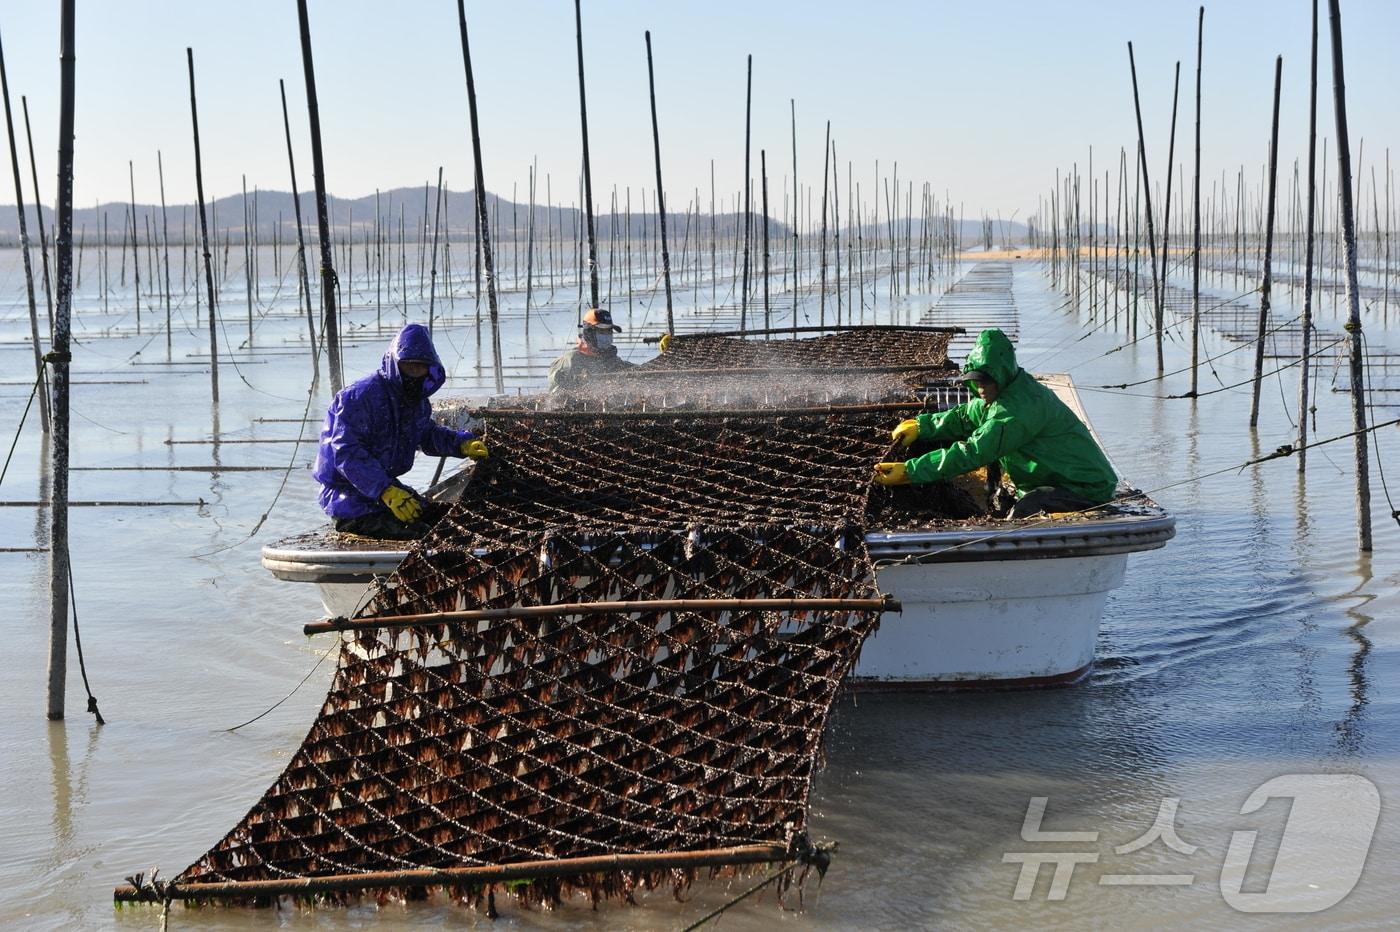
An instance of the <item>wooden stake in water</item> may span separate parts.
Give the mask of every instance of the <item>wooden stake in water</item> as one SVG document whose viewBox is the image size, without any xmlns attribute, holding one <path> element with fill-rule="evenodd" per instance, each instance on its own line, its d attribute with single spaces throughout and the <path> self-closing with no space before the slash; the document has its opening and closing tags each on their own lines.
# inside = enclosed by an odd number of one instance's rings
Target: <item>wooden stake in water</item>
<svg viewBox="0 0 1400 932">
<path fill-rule="evenodd" d="M 535 195 L 537 158 L 529 168 L 527 227 L 526 287 L 525 300 L 525 333 L 528 338 L 530 322 L 530 314 L 533 298 L 533 256 L 535 236 Z"/>
<path fill-rule="evenodd" d="M 833 239 L 833 256 L 834 286 L 836 302 L 835 323 L 840 327 L 842 320 L 842 297 L 840 271 L 841 266 L 840 257 L 839 166 L 837 159 L 835 141 L 829 143 L 829 156 L 835 171 L 831 190 L 833 203 L 831 212 Z"/>
<path fill-rule="evenodd" d="M 1201 88 L 1204 6 L 1200 6 L 1198 20 L 1198 62 L 1196 80 L 1196 110 L 1194 148 L 1195 156 L 1193 190 L 1193 234 L 1192 261 L 1193 267 L 1190 396 L 1196 396 L 1198 389 L 1199 337 L 1200 329 L 1200 256 L 1201 222 L 1200 147 L 1201 133 Z"/>
<path fill-rule="evenodd" d="M 584 205 L 588 240 L 588 260 L 589 266 L 591 307 L 597 307 L 599 302 L 598 267 L 591 182 L 591 173 L 586 108 L 586 100 L 580 0 L 575 0 L 577 57 L 582 139 L 582 164 L 585 201 Z"/>
<path fill-rule="evenodd" d="M 752 59 L 751 53 L 747 58 L 745 140 L 744 167 L 744 222 L 742 272 L 740 292 L 740 331 L 747 328 L 747 310 L 750 262 L 750 233 L 752 220 L 750 170 L 751 135 Z"/>
<path fill-rule="evenodd" d="M 1134 96 L 1134 103 L 1138 132 L 1142 190 L 1144 195 L 1149 257 L 1156 256 L 1154 224 L 1151 200 L 1150 175 L 1148 171 L 1140 104 L 1132 42 L 1128 46 Z M 1164 373 L 1162 332 L 1164 315 L 1160 292 L 1158 288 L 1155 261 L 1149 261 L 1149 265 L 1152 270 L 1152 284 L 1154 304 L 1155 341 L 1158 375 Z"/>
<path fill-rule="evenodd" d="M 491 328 L 495 391 L 499 394 L 504 392 L 501 345 L 499 329 L 499 317 L 494 260 L 492 254 L 484 174 L 482 162 L 478 115 L 474 79 L 470 55 L 464 0 L 458 0 L 459 23 L 469 107 L 474 163 L 474 191 L 477 207 L 478 239 L 485 268 Z M 594 295 L 596 300 L 596 259 L 595 255 Z"/>
<path fill-rule="evenodd" d="M 193 133 L 197 190 L 197 208 L 199 216 L 207 291 L 211 366 L 211 398 L 216 404 L 219 400 L 218 373 L 218 352 L 216 326 L 217 307 L 214 287 L 213 270 L 202 182 L 202 165 L 200 151 L 196 96 L 192 49 L 187 47 L 187 58 Z M 196 273 L 196 289 L 198 276 Z"/>
<path fill-rule="evenodd" d="M 3 43 L 0 43 L 0 93 L 3 97 L 14 183 L 20 238 L 20 246 L 25 278 L 30 322 L 32 351 L 36 380 L 41 383 L 38 392 L 40 407 L 41 428 L 44 433 L 49 433 L 51 423 L 48 387 L 44 383 L 43 349 L 37 321 L 37 311 L 32 264 L 20 170 L 3 53 Z M 50 314 L 50 328 L 52 337 L 52 314 Z"/>
<path fill-rule="evenodd" d="M 1166 188 L 1163 209 L 1161 271 L 1158 281 L 1162 294 L 1159 303 L 1164 306 L 1169 275 L 1169 250 L 1171 210 L 1171 196 L 1174 173 L 1174 156 L 1175 134 L 1178 108 L 1180 63 L 1178 60 L 1175 67 L 1172 114 L 1170 128 Z"/>
<path fill-rule="evenodd" d="M 299 192 L 295 172 L 295 165 L 285 93 L 285 82 L 279 78 L 279 90 L 284 121 L 284 129 L 289 163 L 290 179 L 297 238 L 297 252 L 298 268 L 308 328 L 309 347 L 313 366 L 313 386 L 319 382 L 319 361 L 314 316 L 311 300 L 304 231 Z"/>
<path fill-rule="evenodd" d="M 1309 376 L 1311 348 L 1313 278 L 1316 201 L 1316 141 L 1318 10 L 1317 0 L 1312 1 L 1308 158 L 1306 186 L 1307 190 L 1303 304 L 1300 325 L 1301 332 L 1298 419 L 1298 472 L 1305 473 L 1306 465 L 1309 407 Z"/>
<path fill-rule="evenodd" d="M 761 206 L 763 219 L 763 287 L 764 329 L 771 329 L 771 312 L 769 286 L 770 260 L 769 235 L 769 215 L 767 189 L 766 162 L 766 150 L 760 149 Z"/>
<path fill-rule="evenodd" d="M 674 333 L 674 314 L 666 213 L 659 141 L 659 126 L 657 116 L 653 61 L 650 31 L 645 31 L 645 38 L 647 53 L 650 105 L 653 132 L 654 156 L 656 175 L 656 204 L 658 212 L 661 247 L 662 268 L 666 299 L 666 333 Z"/>
<path fill-rule="evenodd" d="M 162 234 L 164 265 L 164 299 L 166 315 L 165 327 L 167 350 L 167 359 L 171 359 L 172 349 L 172 320 L 169 245 L 169 228 L 164 186 L 162 152 L 157 151 L 159 185 L 162 215 Z"/>
<path fill-rule="evenodd" d="M 1262 276 L 1259 323 L 1255 349 L 1255 368 L 1249 424 L 1251 428 L 1257 427 L 1265 347 L 1265 340 L 1271 303 L 1271 271 L 1276 195 L 1278 124 L 1280 99 L 1282 59 L 1279 55 L 1276 59 L 1276 68 L 1270 150 L 1269 155 L 1269 177 L 1265 242 Z"/>
<path fill-rule="evenodd" d="M 139 336 L 141 332 L 140 281 L 139 269 L 140 265 L 137 235 L 137 224 L 134 191 L 134 170 L 133 163 L 129 159 L 130 207 L 130 218 L 132 233 L 133 277 L 134 289 L 136 331 Z"/>
<path fill-rule="evenodd" d="M 827 202 L 829 186 L 829 172 L 831 148 L 830 141 L 830 120 L 826 124 L 824 143 L 823 189 L 821 200 L 820 269 L 819 304 L 819 324 L 825 326 L 825 314 L 827 259 L 826 247 L 827 235 Z"/>
<path fill-rule="evenodd" d="M 443 167 L 439 166 L 434 208 L 434 214 L 431 257 L 430 264 L 429 315 L 428 319 L 429 335 L 433 332 L 435 309 L 438 245 L 442 197 L 442 189 Z"/>
<path fill-rule="evenodd" d="M 321 278 L 323 311 L 322 338 L 327 353 L 332 392 L 339 393 L 343 384 L 335 292 L 337 281 L 334 269 L 328 212 L 317 94 L 306 0 L 298 0 L 299 28 L 306 89 L 313 163 L 313 178 L 316 195 L 316 206 L 321 258 Z"/>
<path fill-rule="evenodd" d="M 1349 336 L 1349 373 L 1352 397 L 1359 548 L 1363 553 L 1372 551 L 1366 405 L 1364 393 L 1365 374 L 1363 367 L 1364 346 L 1359 300 L 1354 207 L 1352 201 L 1352 186 L 1339 0 L 1329 0 L 1329 18 L 1332 53 L 1334 102 L 1337 136 L 1338 180 L 1346 298 L 1348 317 L 1345 327 Z"/>
<path fill-rule="evenodd" d="M 790 107 L 792 131 L 793 193 L 793 220 L 791 232 L 792 244 L 792 274 L 793 308 L 792 325 L 794 336 L 798 325 L 798 249 L 799 223 L 798 214 L 799 208 L 797 170 L 797 150 L 795 116 L 795 99 L 790 98 Z"/>
<path fill-rule="evenodd" d="M 22 96 L 21 99 L 24 118 L 28 152 L 31 170 L 36 219 L 41 249 L 41 265 L 43 277 L 43 284 L 50 327 L 52 330 L 53 312 L 53 301 L 50 272 L 48 243 L 42 213 L 42 199 L 38 183 L 37 166 L 34 156 L 32 137 L 26 97 Z"/>
<path fill-rule="evenodd" d="M 245 293 L 247 308 L 247 345 L 251 348 L 253 341 L 253 257 L 249 223 L 250 219 L 247 196 L 246 175 L 242 175 L 242 201 L 244 225 L 245 277 Z"/>
<path fill-rule="evenodd" d="M 51 721 L 64 718 L 68 608 L 70 593 L 70 573 L 68 543 L 70 324 L 72 293 L 72 239 L 75 79 L 75 0 L 61 0 L 60 95 L 57 205 L 57 297 L 51 358 L 53 385 L 51 468 L 52 480 L 50 530 L 50 647 L 48 667 L 47 716 Z"/>
</svg>

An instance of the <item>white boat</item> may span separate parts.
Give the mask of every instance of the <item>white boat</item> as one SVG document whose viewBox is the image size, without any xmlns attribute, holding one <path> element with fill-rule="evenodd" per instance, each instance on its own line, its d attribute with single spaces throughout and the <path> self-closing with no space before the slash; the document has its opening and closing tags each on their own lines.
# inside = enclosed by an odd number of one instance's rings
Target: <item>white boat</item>
<svg viewBox="0 0 1400 932">
<path fill-rule="evenodd" d="M 1084 516 L 1016 521 L 976 520 L 934 530 L 868 530 L 865 543 L 878 568 L 878 587 L 902 604 L 902 613 L 886 613 L 876 634 L 865 643 L 851 685 L 879 689 L 1031 687 L 1069 683 L 1081 678 L 1091 666 L 1108 593 L 1123 584 L 1130 554 L 1160 548 L 1175 535 L 1175 519 L 1153 502 L 1122 487 L 1122 498 Z M 328 545 L 329 534 L 320 531 L 264 547 L 262 564 L 280 580 L 316 583 L 330 616 L 353 616 L 374 578 L 389 575 L 408 552 L 367 541 L 360 550 Z M 1039 376 L 1087 424 L 1083 409 L 1068 375 Z M 469 468 L 429 491 L 432 498 L 451 501 L 471 479 Z"/>
</svg>

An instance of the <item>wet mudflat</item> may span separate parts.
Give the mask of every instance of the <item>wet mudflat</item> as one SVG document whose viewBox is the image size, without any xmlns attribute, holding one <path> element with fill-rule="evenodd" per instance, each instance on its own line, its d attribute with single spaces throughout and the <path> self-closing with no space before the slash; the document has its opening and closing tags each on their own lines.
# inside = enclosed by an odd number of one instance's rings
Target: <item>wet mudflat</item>
<svg viewBox="0 0 1400 932">
<path fill-rule="evenodd" d="M 1375 556 L 1356 555 L 1349 443 L 1314 450 L 1305 480 L 1287 459 L 1167 489 L 1154 496 L 1178 517 L 1178 536 L 1166 549 L 1132 558 L 1126 585 L 1111 597 L 1091 675 L 1073 688 L 1021 693 L 847 697 L 837 703 L 825 767 L 815 784 L 812 832 L 842 845 L 824 883 L 809 882 L 802 914 L 783 913 L 768 895 L 728 913 L 728 926 L 762 928 L 779 921 L 830 928 L 1262 922 L 1229 906 L 1220 879 L 1234 833 L 1254 829 L 1260 834 L 1240 891 L 1264 892 L 1290 810 L 1284 798 L 1242 816 L 1244 801 L 1267 780 L 1287 774 L 1359 774 L 1378 786 L 1383 807 L 1364 873 L 1349 896 L 1320 917 L 1330 923 L 1379 927 L 1392 915 L 1388 886 L 1400 849 L 1390 802 L 1400 787 L 1400 716 L 1390 691 L 1400 659 L 1400 537 L 1377 481 Z M 9 798 L 0 819 L 0 921 L 32 927 L 153 926 L 155 910 L 112 911 L 110 889 L 128 873 L 155 865 L 172 876 L 230 828 L 281 769 L 318 708 L 332 663 L 322 663 L 298 693 L 254 726 L 226 733 L 286 695 L 331 643 L 301 638 L 299 625 L 321 613 L 312 588 L 275 581 L 257 563 L 260 545 L 320 523 L 307 464 L 314 448 L 297 444 L 309 374 L 301 321 L 289 311 L 257 322 L 253 353 L 236 350 L 246 331 L 231 313 L 223 328 L 240 370 L 221 369 L 224 400 L 215 414 L 208 401 L 207 336 L 184 306 L 167 366 L 164 335 L 136 334 L 130 312 L 102 315 L 91 304 L 77 326 L 74 466 L 202 467 L 198 470 L 75 471 L 73 499 L 205 503 L 73 511 L 75 595 L 93 686 L 110 725 L 97 730 L 84 714 L 74 656 L 67 725 L 45 723 L 42 690 L 47 630 L 47 574 L 42 554 L 0 553 L 0 627 L 9 648 L 0 721 L 0 760 Z M 1066 306 L 1031 261 L 1014 265 L 1022 363 L 1033 370 L 1071 372 L 1114 464 L 1135 484 L 1150 491 L 1247 460 L 1292 439 L 1293 375 L 1268 384 L 1258 438 L 1247 433 L 1248 388 L 1188 401 L 1147 397 L 1184 391 L 1184 378 L 1116 393 L 1092 388 L 1150 377 L 1155 361 L 1149 341 L 1103 356 L 1126 339 Z M 174 909 L 175 927 L 393 927 L 490 920 L 444 903 L 295 912 Z M 511 925 L 673 928 L 744 890 L 744 880 L 697 884 L 680 904 L 659 890 L 635 907 L 571 905 L 551 913 L 504 911 Z M 574 309 L 563 293 L 559 305 L 535 318 L 527 346 L 521 320 L 509 314 L 503 337 L 521 387 L 539 383 L 547 357 L 572 339 Z M 455 380 L 446 389 L 483 395 L 491 380 L 478 377 L 472 301 L 459 295 L 437 340 Z M 31 385 L 19 304 L 4 308 L 0 424 L 17 424 Z M 399 318 L 358 306 L 347 329 L 347 379 L 373 368 Z M 29 423 L 0 499 L 42 499 L 38 434 Z M 1052 860 L 1023 899 L 1016 891 L 1026 853 L 1073 857 L 1063 899 L 1051 899 Z M 1 508 L 2 546 L 43 546 L 43 517 L 31 508 Z M 1317 436 L 1349 431 L 1345 397 L 1325 390 L 1333 373 L 1321 373 Z M 1074 840 L 1023 840 L 1028 805 L 1044 796 L 1043 831 L 1093 833 Z M 1160 839 L 1128 851 L 1152 826 L 1172 798 L 1177 849 Z M 630 334 L 660 332 L 655 303 L 618 316 Z M 1216 361 L 1225 385 L 1247 377 L 1250 352 Z M 1382 463 L 1400 464 L 1400 439 L 1392 429 L 1376 435 Z M 1337 859 L 1326 838 L 1312 839 L 1320 885 Z M 914 294 L 880 319 L 916 317 L 934 298 Z M 261 532 L 247 539 L 293 462 L 297 464 Z M 322 384 L 302 436 L 313 441 L 328 392 Z M 1187 360 L 1182 342 L 1167 343 L 1169 371 Z M 437 463 L 421 461 L 411 480 L 425 485 Z M 1368 324 L 1373 342 L 1400 339 Z M 1229 346 L 1208 336 L 1212 354 Z"/>
</svg>

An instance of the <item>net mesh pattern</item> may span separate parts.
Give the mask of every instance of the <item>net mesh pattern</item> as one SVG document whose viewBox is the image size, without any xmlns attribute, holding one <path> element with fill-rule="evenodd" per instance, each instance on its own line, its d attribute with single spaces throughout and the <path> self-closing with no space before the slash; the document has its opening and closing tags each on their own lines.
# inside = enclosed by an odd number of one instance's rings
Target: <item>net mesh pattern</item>
<svg viewBox="0 0 1400 932">
<path fill-rule="evenodd" d="M 340 664 L 321 714 L 283 774 L 231 833 L 176 880 L 182 884 L 473 865 L 600 854 L 702 849 L 762 842 L 786 843 L 804 824 L 810 778 L 831 699 L 879 614 L 874 612 L 640 611 L 356 631 L 340 648 Z M 721 532 L 599 535 L 585 545 L 564 536 L 524 535 L 514 540 L 469 539 L 461 548 L 416 550 L 377 596 L 365 617 L 425 608 L 727 596 L 783 598 L 821 593 L 837 597 L 876 597 L 872 573 L 859 536 L 774 528 Z"/>
<path fill-rule="evenodd" d="M 748 339 L 720 336 L 680 334 L 673 336 L 666 352 L 644 364 L 643 369 L 768 369 L 788 367 L 817 367 L 833 369 L 904 366 L 910 368 L 951 366 L 946 355 L 952 334 L 915 328 L 869 328 L 853 329 L 806 339 Z"/>
<path fill-rule="evenodd" d="M 592 414 L 489 410 L 483 412 L 492 456 L 477 466 L 461 497 L 392 574 L 371 587 L 357 621 L 386 620 L 343 635 L 337 669 L 321 712 L 285 770 L 233 830 L 174 881 L 188 890 L 206 884 L 474 866 L 608 854 L 699 851 L 749 844 L 791 845 L 805 831 L 808 797 L 830 703 L 881 614 L 871 606 L 779 611 L 757 607 L 647 607 L 658 600 L 879 599 L 862 529 L 872 493 L 869 468 L 889 450 L 891 411 L 792 411 L 775 415 Z M 619 601 L 630 609 L 405 624 L 400 615 Z M 598 897 L 619 892 L 616 877 L 582 876 L 523 884 L 516 893 L 544 899 L 574 888 Z"/>
<path fill-rule="evenodd" d="M 677 411 L 727 409 L 783 410 L 824 405 L 870 404 L 897 400 L 916 401 L 935 384 L 951 380 L 957 372 L 947 359 L 950 333 L 908 328 L 889 327 L 838 332 L 804 340 L 769 340 L 700 335 L 674 335 L 667 351 L 638 366 L 602 374 L 539 401 L 548 410 L 584 410 Z"/>
</svg>

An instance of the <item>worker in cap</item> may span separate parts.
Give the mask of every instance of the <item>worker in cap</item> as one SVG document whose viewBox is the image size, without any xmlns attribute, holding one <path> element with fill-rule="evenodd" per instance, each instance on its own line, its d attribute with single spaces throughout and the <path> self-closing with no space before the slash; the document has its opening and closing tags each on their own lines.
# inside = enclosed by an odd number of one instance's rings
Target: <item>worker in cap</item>
<svg viewBox="0 0 1400 932">
<path fill-rule="evenodd" d="M 581 320 L 576 345 L 565 352 L 552 365 L 548 374 L 549 392 L 576 391 L 593 376 L 632 368 L 634 364 L 621 359 L 613 342 L 614 334 L 623 329 L 614 324 L 610 311 L 605 309 L 593 308 L 586 311 Z"/>
<path fill-rule="evenodd" d="M 1052 391 L 1018 366 L 1011 341 L 1000 329 L 982 330 L 967 358 L 962 374 L 973 398 L 944 412 L 921 414 L 896 425 L 890 437 L 904 449 L 917 440 L 948 443 L 945 447 L 905 461 L 881 462 L 875 466 L 875 481 L 886 486 L 942 481 L 999 461 L 1003 473 L 1015 484 L 1017 500 L 1008 517 L 1023 518 L 1037 514 L 1078 511 L 1106 503 L 1113 498 L 1118 480 L 1107 458 L 1083 421 Z"/>
<path fill-rule="evenodd" d="M 483 461 L 489 455 L 485 443 L 472 432 L 455 430 L 433 421 L 430 398 L 443 384 L 447 375 L 425 326 L 411 322 L 396 335 L 382 359 L 380 368 L 337 393 L 327 412 L 312 476 L 322 485 L 319 501 L 338 531 L 383 539 L 407 540 L 422 537 L 434 522 L 437 510 L 398 478 L 411 470 L 417 451 L 433 456 L 461 456 Z"/>
</svg>

